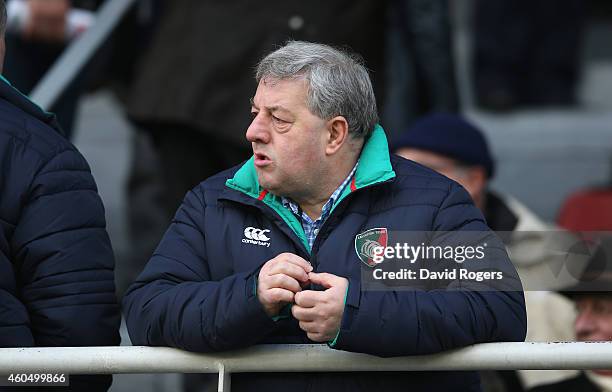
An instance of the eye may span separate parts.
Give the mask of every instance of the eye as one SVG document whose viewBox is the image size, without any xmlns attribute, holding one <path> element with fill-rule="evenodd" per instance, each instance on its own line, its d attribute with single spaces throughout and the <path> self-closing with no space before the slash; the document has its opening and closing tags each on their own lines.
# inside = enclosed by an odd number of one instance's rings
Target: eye
<svg viewBox="0 0 612 392">
<path fill-rule="evenodd" d="M 273 115 L 272 117 L 274 122 L 278 123 L 279 124 L 284 124 L 289 122 L 287 121 L 286 121 L 280 118 Z"/>
<path fill-rule="evenodd" d="M 251 111 L 250 114 L 252 119 L 256 119 L 254 118 L 257 117 L 258 113 L 257 111 Z"/>
</svg>

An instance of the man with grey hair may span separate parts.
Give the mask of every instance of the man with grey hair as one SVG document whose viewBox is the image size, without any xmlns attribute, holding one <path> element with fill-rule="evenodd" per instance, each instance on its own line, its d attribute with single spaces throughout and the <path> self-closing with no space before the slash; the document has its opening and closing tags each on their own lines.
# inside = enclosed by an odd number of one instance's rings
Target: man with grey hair
<svg viewBox="0 0 612 392">
<path fill-rule="evenodd" d="M 388 244 L 388 236 L 401 229 L 418 232 L 419 242 L 431 231 L 488 231 L 484 219 L 463 188 L 446 178 L 412 162 L 390 155 L 384 131 L 377 123 L 377 112 L 368 72 L 358 57 L 325 45 L 293 41 L 266 56 L 257 66 L 257 90 L 251 102 L 252 121 L 245 134 L 253 149 L 253 157 L 241 166 L 232 168 L 205 181 L 188 193 L 174 220 L 145 269 L 127 293 L 124 302 L 129 333 L 134 344 L 171 346 L 198 352 L 213 352 L 241 348 L 260 343 L 326 343 L 334 349 L 388 356 L 432 353 L 480 342 L 524 339 L 526 319 L 520 284 L 514 291 L 422 290 L 368 290 L 362 277 L 374 270 L 367 244 Z M 234 390 L 379 390 L 479 390 L 479 376 L 470 372 L 409 373 L 237 374 L 231 379 Z M 492 246 L 498 267 L 512 275 L 513 269 L 503 249 Z"/>
</svg>

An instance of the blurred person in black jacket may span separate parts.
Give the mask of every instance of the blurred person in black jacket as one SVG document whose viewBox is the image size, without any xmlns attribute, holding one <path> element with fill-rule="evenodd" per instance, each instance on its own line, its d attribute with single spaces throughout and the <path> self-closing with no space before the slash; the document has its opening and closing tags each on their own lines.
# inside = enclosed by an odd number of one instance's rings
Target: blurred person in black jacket
<svg viewBox="0 0 612 392">
<path fill-rule="evenodd" d="M 387 4 L 387 24 L 385 62 L 385 105 L 382 115 L 383 122 L 392 139 L 398 136 L 402 130 L 406 129 L 418 118 L 430 112 L 445 112 L 454 113 L 460 111 L 460 105 L 456 81 L 449 4 L 448 0 L 389 0 Z"/>
</svg>

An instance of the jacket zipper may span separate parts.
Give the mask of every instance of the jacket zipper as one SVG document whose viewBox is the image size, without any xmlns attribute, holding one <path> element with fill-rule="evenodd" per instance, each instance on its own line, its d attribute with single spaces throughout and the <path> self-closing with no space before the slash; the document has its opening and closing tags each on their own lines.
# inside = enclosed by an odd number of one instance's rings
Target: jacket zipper
<svg viewBox="0 0 612 392">
<path fill-rule="evenodd" d="M 353 198 L 355 193 L 391 182 L 395 179 L 393 178 L 384 181 L 369 185 L 358 189 L 350 193 L 335 207 L 333 211 L 323 224 L 319 230 L 316 237 L 311 250 L 311 264 L 313 267 L 313 271 L 316 272 L 318 266 L 318 262 L 316 260 L 316 254 L 318 250 L 319 246 L 322 241 L 320 235 L 325 233 L 331 223 L 332 219 L 336 217 L 345 207 L 345 205 L 349 199 Z"/>
</svg>

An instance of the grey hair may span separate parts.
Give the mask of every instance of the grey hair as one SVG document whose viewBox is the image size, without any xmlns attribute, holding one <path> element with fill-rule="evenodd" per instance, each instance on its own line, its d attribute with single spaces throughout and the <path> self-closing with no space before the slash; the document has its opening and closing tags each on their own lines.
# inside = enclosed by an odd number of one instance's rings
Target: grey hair
<svg viewBox="0 0 612 392">
<path fill-rule="evenodd" d="M 256 78 L 257 82 L 268 79 L 276 80 L 297 79 L 303 79 L 307 81 L 307 106 L 312 113 L 323 119 L 328 120 L 336 116 L 344 116 L 349 126 L 349 133 L 355 138 L 367 138 L 378 121 L 377 107 L 374 93 L 368 72 L 361 58 L 355 54 L 323 44 L 300 41 L 289 41 L 287 44 L 264 57 L 256 67 Z"/>
</svg>

